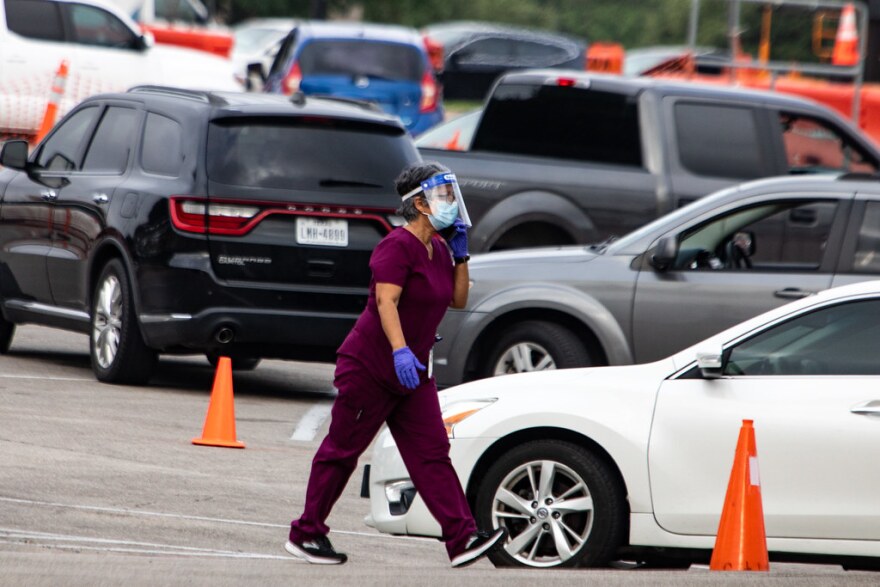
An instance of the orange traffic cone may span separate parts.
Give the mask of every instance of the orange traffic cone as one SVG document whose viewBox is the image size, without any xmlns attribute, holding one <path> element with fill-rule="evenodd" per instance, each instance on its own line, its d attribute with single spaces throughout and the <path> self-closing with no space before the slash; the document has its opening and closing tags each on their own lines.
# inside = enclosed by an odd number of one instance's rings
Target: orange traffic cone
<svg viewBox="0 0 880 587">
<path fill-rule="evenodd" d="M 859 41 L 856 26 L 855 10 L 852 3 L 848 3 L 843 7 L 833 49 L 832 58 L 832 64 L 842 66 L 856 66 L 859 62 L 859 50 L 858 45 Z"/>
<path fill-rule="evenodd" d="M 769 562 L 765 532 L 755 436 L 752 420 L 743 420 L 716 540 L 710 563 L 710 570 L 727 570 L 769 571 Z"/>
<path fill-rule="evenodd" d="M 211 446 L 238 448 L 245 448 L 244 444 L 236 440 L 231 360 L 229 357 L 220 357 L 217 368 L 208 410 L 201 438 L 192 439 L 192 444 Z"/>
<path fill-rule="evenodd" d="M 49 98 L 42 122 L 37 134 L 34 140 L 34 144 L 39 143 L 48 133 L 54 125 L 65 89 L 68 73 L 68 61 L 62 60 L 55 75 L 51 89 Z"/>
</svg>

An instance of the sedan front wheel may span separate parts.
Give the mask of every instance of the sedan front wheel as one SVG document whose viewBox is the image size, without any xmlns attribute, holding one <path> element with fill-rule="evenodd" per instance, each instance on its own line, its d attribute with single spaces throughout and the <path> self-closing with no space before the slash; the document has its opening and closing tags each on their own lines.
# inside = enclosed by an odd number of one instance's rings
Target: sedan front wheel
<svg viewBox="0 0 880 587">
<path fill-rule="evenodd" d="M 553 567 L 602 566 L 609 562 L 626 539 L 627 513 L 625 494 L 618 477 L 606 463 L 581 447 L 564 441 L 547 440 L 531 442 L 517 447 L 502 456 L 487 472 L 477 491 L 476 514 L 479 527 L 496 529 L 504 526 L 509 535 L 504 546 L 488 556 L 498 566 Z"/>
</svg>

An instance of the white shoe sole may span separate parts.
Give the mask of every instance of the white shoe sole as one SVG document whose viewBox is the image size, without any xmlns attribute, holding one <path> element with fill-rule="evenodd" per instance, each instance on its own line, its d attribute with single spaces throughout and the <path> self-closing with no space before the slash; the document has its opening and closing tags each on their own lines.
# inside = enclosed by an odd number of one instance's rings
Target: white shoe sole
<svg viewBox="0 0 880 587">
<path fill-rule="evenodd" d="M 311 564 L 322 564 L 326 565 L 343 564 L 345 560 L 332 559 L 319 557 L 312 555 L 301 549 L 296 545 L 289 541 L 287 541 L 285 545 L 285 550 L 292 555 Z"/>
<path fill-rule="evenodd" d="M 505 537 L 505 533 L 502 531 L 498 531 L 494 539 L 488 541 L 473 551 L 467 551 L 455 557 L 451 562 L 452 568 L 458 568 L 469 565 L 477 560 L 493 548 Z"/>
</svg>

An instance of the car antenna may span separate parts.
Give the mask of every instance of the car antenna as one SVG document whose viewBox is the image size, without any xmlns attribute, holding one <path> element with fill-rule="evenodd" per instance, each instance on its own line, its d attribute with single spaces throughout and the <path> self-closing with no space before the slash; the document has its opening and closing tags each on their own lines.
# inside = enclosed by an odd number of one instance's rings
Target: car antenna
<svg viewBox="0 0 880 587">
<path fill-rule="evenodd" d="M 304 106 L 306 102 L 306 96 L 302 91 L 298 90 L 292 94 L 290 100 L 294 105 L 299 106 Z"/>
</svg>

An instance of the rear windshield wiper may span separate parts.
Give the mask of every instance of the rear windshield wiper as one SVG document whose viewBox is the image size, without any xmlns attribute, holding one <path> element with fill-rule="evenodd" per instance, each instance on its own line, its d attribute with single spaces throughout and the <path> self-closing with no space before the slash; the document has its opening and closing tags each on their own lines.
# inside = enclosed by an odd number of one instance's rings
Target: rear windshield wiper
<svg viewBox="0 0 880 587">
<path fill-rule="evenodd" d="M 359 187 L 380 188 L 384 187 L 382 185 L 373 183 L 354 180 L 346 180 L 340 179 L 327 178 L 318 180 L 321 187 Z"/>
</svg>

